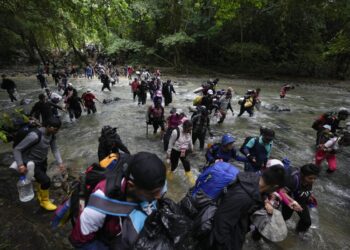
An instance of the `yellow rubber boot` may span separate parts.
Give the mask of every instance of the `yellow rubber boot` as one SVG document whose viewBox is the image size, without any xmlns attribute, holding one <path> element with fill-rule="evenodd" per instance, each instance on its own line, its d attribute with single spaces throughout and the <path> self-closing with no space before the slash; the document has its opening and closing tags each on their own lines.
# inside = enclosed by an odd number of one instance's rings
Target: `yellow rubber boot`
<svg viewBox="0 0 350 250">
<path fill-rule="evenodd" d="M 172 181 L 174 177 L 174 175 L 173 171 L 169 170 L 167 172 L 167 179 L 170 181 Z"/>
<path fill-rule="evenodd" d="M 49 211 L 53 211 L 57 209 L 57 206 L 52 203 L 49 199 L 49 190 L 43 190 L 41 188 L 39 192 L 41 197 L 40 204 L 40 206 Z"/>
<path fill-rule="evenodd" d="M 36 182 L 34 182 L 34 190 L 37 197 L 37 199 L 39 202 L 40 204 L 41 200 L 40 185 L 40 184 Z"/>
<path fill-rule="evenodd" d="M 192 186 L 194 186 L 195 182 L 195 180 L 191 171 L 187 171 L 189 172 L 185 172 L 185 174 L 189 181 Z"/>
</svg>

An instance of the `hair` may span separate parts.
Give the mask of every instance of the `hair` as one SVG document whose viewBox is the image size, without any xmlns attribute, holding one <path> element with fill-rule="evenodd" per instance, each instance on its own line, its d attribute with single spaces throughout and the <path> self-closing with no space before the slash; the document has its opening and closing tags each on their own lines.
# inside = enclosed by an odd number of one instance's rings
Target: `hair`
<svg viewBox="0 0 350 250">
<path fill-rule="evenodd" d="M 55 117 L 52 117 L 47 121 L 46 126 L 47 127 L 53 127 L 58 129 L 60 128 L 62 124 L 59 118 Z"/>
<path fill-rule="evenodd" d="M 40 101 L 44 101 L 46 97 L 45 94 L 41 93 L 41 95 L 40 93 L 38 97 Z"/>
<path fill-rule="evenodd" d="M 272 166 L 265 171 L 263 172 L 262 177 L 266 185 L 283 187 L 284 186 L 285 178 L 285 170 L 279 166 Z"/>
<path fill-rule="evenodd" d="M 312 163 L 304 165 L 300 168 L 300 170 L 302 175 L 305 176 L 315 175 L 318 176 L 321 170 L 320 167 L 319 167 Z"/>
<path fill-rule="evenodd" d="M 192 127 L 192 122 L 190 120 L 186 120 L 185 122 L 184 120 L 183 127 L 185 129 Z"/>
</svg>

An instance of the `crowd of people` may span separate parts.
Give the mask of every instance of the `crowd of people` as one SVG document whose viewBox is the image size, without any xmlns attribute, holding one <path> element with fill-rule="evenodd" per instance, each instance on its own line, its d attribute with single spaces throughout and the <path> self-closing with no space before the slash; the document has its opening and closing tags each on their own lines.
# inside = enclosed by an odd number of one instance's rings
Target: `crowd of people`
<svg viewBox="0 0 350 250">
<path fill-rule="evenodd" d="M 90 165 L 85 172 L 85 182 L 79 182 L 86 187 L 80 190 L 79 203 L 82 199 L 85 204 L 75 213 L 69 213 L 74 222 L 69 238 L 75 249 L 166 249 L 182 249 L 179 245 L 190 239 L 187 249 L 242 249 L 246 235 L 250 230 L 253 240 L 282 241 L 287 235 L 285 221 L 290 219 L 294 211 L 300 217 L 295 230 L 303 240 L 312 224 L 309 207 L 318 205 L 311 188 L 320 174 L 322 161 L 327 160 L 329 175 L 337 169 L 336 155 L 350 144 L 350 124 L 343 128 L 340 123 L 348 118 L 349 112 L 345 107 L 336 112 L 325 113 L 311 125 L 317 131 L 315 161 L 297 168 L 287 159 L 271 159 L 271 153 L 276 132 L 271 127 L 261 126 L 258 136 L 248 136 L 238 150 L 235 145 L 236 139 L 230 132 L 223 135 L 220 142 L 207 146 L 199 176 L 193 176 L 189 157 L 198 139 L 200 152 L 205 149 L 207 135 L 212 136 L 211 122 L 215 116 L 218 125 L 224 122 L 229 110 L 234 115 L 231 101 L 234 94 L 233 88 L 218 89 L 219 79 L 210 80 L 195 90 L 196 96 L 189 111 L 193 115 L 187 115 L 181 108 L 171 108 L 167 118 L 164 109 L 173 102 L 173 96 L 176 92 L 171 80 L 163 81 L 159 69 L 152 74 L 146 67 L 135 71 L 133 67 L 126 65 L 123 70 L 131 88 L 132 98 L 139 106 L 146 105 L 148 94 L 151 103 L 146 109 L 146 125 L 153 125 L 153 134 L 160 132 L 166 157 L 165 162 L 154 154 L 147 152 L 130 152 L 115 128 L 108 126 L 102 127 L 98 150 L 98 163 Z M 68 112 L 70 120 L 79 119 L 84 109 L 89 115 L 96 112 L 95 100 L 100 102 L 90 88 L 80 96 L 68 78 L 77 74 L 73 67 L 69 73 L 53 69 L 52 76 L 58 92 L 48 89 L 49 65 L 39 67 L 37 77 L 41 86 L 46 92 L 39 95 L 39 101 L 35 103 L 28 115 L 34 119 L 23 116 L 23 124 L 16 127 L 2 125 L 0 138 L 5 142 L 14 141 L 13 153 L 15 161 L 11 166 L 21 175 L 27 175 L 29 162 L 34 165 L 34 176 L 37 187 L 37 198 L 41 207 L 49 211 L 56 211 L 55 217 L 57 221 L 63 220 L 64 206 L 57 207 L 48 197 L 51 181 L 46 172 L 48 164 L 47 159 L 50 148 L 62 173 L 67 172 L 55 139 L 61 127 L 60 112 Z M 89 80 L 97 76 L 103 85 L 101 91 L 119 82 L 119 72 L 115 64 L 97 65 L 85 67 L 85 77 Z M 168 182 L 172 181 L 180 160 L 183 166 L 185 175 L 191 187 L 180 202 L 176 203 L 165 197 Z M 240 107 L 239 117 L 247 112 L 251 118 L 260 105 L 260 88 L 253 90 L 248 90 L 238 103 Z M 14 94 L 17 85 L 3 74 L 2 88 L 6 89 L 12 102 L 16 101 Z M 285 98 L 287 92 L 295 87 L 285 84 L 280 91 L 280 98 Z M 235 161 L 244 163 L 244 170 L 235 166 Z M 68 201 L 72 208 L 75 201 L 73 194 Z M 162 224 L 167 219 L 172 222 L 173 227 Z M 155 234 L 151 233 L 153 226 L 158 228 Z M 38 128 L 37 120 L 42 124 Z M 59 105 L 63 100 L 64 106 Z"/>
</svg>

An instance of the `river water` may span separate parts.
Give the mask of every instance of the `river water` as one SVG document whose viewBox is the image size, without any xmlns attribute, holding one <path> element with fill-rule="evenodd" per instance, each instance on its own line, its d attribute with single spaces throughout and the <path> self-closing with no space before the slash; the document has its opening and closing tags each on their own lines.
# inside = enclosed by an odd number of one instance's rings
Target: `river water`
<svg viewBox="0 0 350 250">
<path fill-rule="evenodd" d="M 217 125 L 214 117 L 212 120 L 214 139 L 218 141 L 223 134 L 229 132 L 237 138 L 236 146 L 238 149 L 247 135 L 258 135 L 259 127 L 265 125 L 274 128 L 277 133 L 272 152 L 272 157 L 281 159 L 286 156 L 292 161 L 292 165 L 297 167 L 313 161 L 315 133 L 311 128 L 312 121 L 325 111 L 334 110 L 340 107 L 350 107 L 350 87 L 344 83 L 328 84 L 312 84 L 292 82 L 287 83 L 297 85 L 296 89 L 289 92 L 284 100 L 279 99 L 279 88 L 285 82 L 255 80 L 233 79 L 226 78 L 220 80 L 219 88 L 232 87 L 236 93 L 232 101 L 235 117 L 229 113 L 223 125 Z M 67 114 L 63 114 L 63 126 L 58 135 L 58 143 L 63 158 L 72 175 L 76 175 L 90 164 L 97 161 L 97 153 L 98 139 L 102 126 L 107 125 L 116 126 L 123 141 L 132 153 L 143 151 L 153 152 L 164 159 L 161 140 L 159 135 L 153 135 L 153 128 L 149 127 L 150 134 L 146 136 L 145 112 L 150 102 L 149 97 L 146 106 L 139 107 L 132 99 L 132 95 L 126 78 L 121 77 L 120 83 L 112 87 L 112 91 L 100 92 L 102 85 L 97 79 L 87 80 L 83 78 L 70 80 L 81 95 L 87 88 L 91 88 L 100 100 L 118 97 L 122 100 L 108 104 L 97 104 L 97 113 L 93 115 L 84 114 L 78 121 L 71 123 Z M 245 249 L 350 249 L 350 173 L 349 169 L 350 161 L 350 152 L 347 150 L 338 156 L 338 170 L 332 175 L 328 175 L 324 165 L 321 175 L 314 188 L 314 192 L 319 204 L 319 228 L 311 229 L 312 238 L 308 241 L 300 241 L 294 232 L 295 223 L 297 216 L 288 222 L 289 234 L 286 240 L 277 244 L 268 243 L 260 244 L 252 243 L 248 236 Z M 184 109 L 189 115 L 187 107 L 191 105 L 194 96 L 193 91 L 203 82 L 207 80 L 206 76 L 179 76 L 169 76 L 175 83 L 176 94 L 172 106 Z M 262 105 L 261 109 L 250 119 L 247 113 L 237 119 L 239 109 L 238 100 L 248 88 L 252 89 L 258 87 L 262 89 L 261 95 Z M 17 84 L 21 98 L 27 98 L 36 99 L 41 90 L 35 77 L 19 77 L 14 79 Z M 182 198 L 189 186 L 184 174 L 181 164 L 176 173 L 173 181 L 169 182 L 169 197 L 178 200 Z M 204 152 L 199 151 L 198 141 L 194 153 L 190 158 L 194 173 L 198 175 L 198 168 L 205 163 Z M 16 108 L 8 100 L 6 92 L 0 91 L 0 104 L 1 112 Z M 292 112 L 281 112 L 269 111 L 270 105 L 277 105 L 282 108 L 290 108 Z M 0 144 L 0 153 L 11 150 L 11 145 Z M 49 86 L 54 89 L 52 78 Z M 168 115 L 170 108 L 166 108 L 166 115 Z"/>
</svg>

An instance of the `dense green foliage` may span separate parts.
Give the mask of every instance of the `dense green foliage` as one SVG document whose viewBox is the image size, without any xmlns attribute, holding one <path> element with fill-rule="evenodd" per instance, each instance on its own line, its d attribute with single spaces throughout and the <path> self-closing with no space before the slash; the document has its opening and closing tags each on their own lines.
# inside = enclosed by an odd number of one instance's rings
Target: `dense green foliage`
<svg viewBox="0 0 350 250">
<path fill-rule="evenodd" d="M 110 57 L 117 58 L 120 63 L 133 62 L 159 64 L 173 66 L 180 68 L 192 65 L 196 65 L 229 72 L 239 72 L 274 73 L 304 76 L 339 77 L 343 78 L 349 76 L 350 54 L 350 0 L 344 0 L 170 0 L 25 0 L 0 0 L 0 54 L 2 63 L 9 62 L 24 58 L 31 62 L 44 61 L 70 53 L 75 55 L 76 61 L 84 62 L 88 60 L 84 50 L 87 44 L 96 44 L 102 53 Z"/>
</svg>

